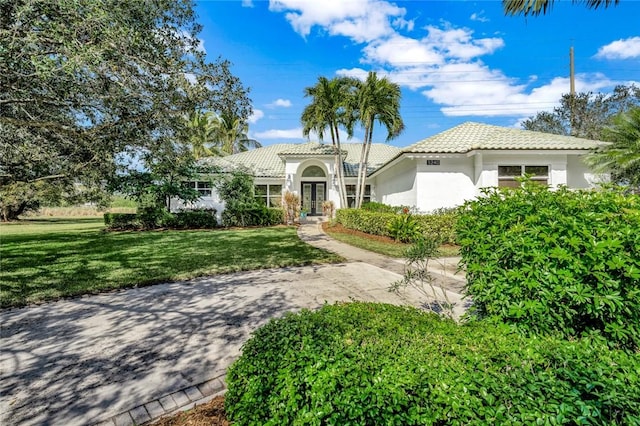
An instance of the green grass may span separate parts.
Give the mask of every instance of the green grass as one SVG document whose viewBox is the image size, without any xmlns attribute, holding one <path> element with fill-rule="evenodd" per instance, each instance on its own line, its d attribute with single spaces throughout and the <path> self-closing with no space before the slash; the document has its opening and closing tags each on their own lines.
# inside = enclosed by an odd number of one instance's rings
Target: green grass
<svg viewBox="0 0 640 426">
<path fill-rule="evenodd" d="M 144 232 L 103 232 L 102 218 L 47 218 L 0 225 L 0 307 L 4 308 L 55 299 L 60 297 L 100 292 L 107 290 L 244 270 L 337 262 L 343 260 L 336 255 L 310 246 L 300 241 L 293 227 L 260 228 L 243 230 L 156 231 Z"/>
<path fill-rule="evenodd" d="M 405 250 L 411 245 L 402 243 L 389 241 L 388 242 L 375 239 L 371 239 L 357 235 L 341 233 L 334 230 L 329 226 L 325 230 L 328 235 L 337 240 L 353 246 L 391 257 L 398 258 L 404 257 Z M 454 246 L 444 245 L 439 248 L 440 257 L 450 257 L 459 255 L 459 246 Z"/>
<path fill-rule="evenodd" d="M 400 258 L 404 256 L 404 251 L 411 245 L 402 243 L 388 242 L 370 239 L 364 237 L 332 231 L 329 226 L 326 230 L 328 235 L 337 240 L 350 245 L 377 253 L 396 258 Z"/>
</svg>

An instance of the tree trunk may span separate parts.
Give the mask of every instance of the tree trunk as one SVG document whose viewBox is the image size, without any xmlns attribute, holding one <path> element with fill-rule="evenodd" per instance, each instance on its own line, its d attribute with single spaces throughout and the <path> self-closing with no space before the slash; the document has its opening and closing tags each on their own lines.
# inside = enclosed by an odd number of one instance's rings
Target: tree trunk
<svg viewBox="0 0 640 426">
<path fill-rule="evenodd" d="M 362 201 L 365 184 L 367 177 L 367 159 L 369 155 L 369 148 L 371 145 L 371 138 L 373 135 L 373 123 L 368 123 L 364 130 L 364 141 L 362 144 L 362 150 L 360 154 L 360 163 L 358 166 L 358 181 L 356 185 L 356 193 L 355 206 L 358 210 L 362 205 Z"/>
<path fill-rule="evenodd" d="M 10 205 L 2 207 L 2 222 L 8 222 L 18 220 L 20 215 L 26 210 L 28 203 L 23 202 L 15 206 Z"/>
<path fill-rule="evenodd" d="M 368 134 L 365 139 L 367 142 L 366 147 L 366 151 L 364 154 L 364 159 L 362 165 L 363 172 L 362 175 L 362 180 L 360 184 L 361 185 L 359 193 L 359 197 L 357 202 L 359 209 L 362 205 L 365 191 L 366 187 L 366 181 L 368 165 L 368 158 L 372 142 L 373 126 L 370 126 Z"/>
<path fill-rule="evenodd" d="M 366 145 L 362 145 L 364 157 L 361 164 L 362 170 L 362 179 L 359 183 L 360 187 L 358 191 L 358 197 L 356 201 L 358 208 L 362 207 L 362 201 L 364 200 L 364 196 L 365 190 L 367 186 L 367 167 L 369 164 L 369 153 L 371 150 L 371 141 L 373 137 L 373 124 L 371 124 L 368 129 L 365 129 L 365 137 Z"/>
<path fill-rule="evenodd" d="M 338 131 L 337 124 L 331 127 L 332 137 L 334 138 L 337 151 L 336 156 L 336 171 L 339 189 L 339 194 L 340 198 L 341 208 L 347 208 L 347 203 L 346 190 L 344 178 L 344 171 L 341 146 L 340 139 Z"/>
</svg>

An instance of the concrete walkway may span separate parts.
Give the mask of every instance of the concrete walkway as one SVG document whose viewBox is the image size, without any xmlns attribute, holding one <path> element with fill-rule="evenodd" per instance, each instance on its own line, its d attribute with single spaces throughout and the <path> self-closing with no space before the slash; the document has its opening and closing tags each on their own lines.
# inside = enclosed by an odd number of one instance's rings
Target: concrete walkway
<svg viewBox="0 0 640 426">
<path fill-rule="evenodd" d="M 67 300 L 0 312 L 1 335 L 0 362 L 0 425 L 85 425 L 90 424 L 127 425 L 140 424 L 178 409 L 201 403 L 224 390 L 224 372 L 241 353 L 241 346 L 255 329 L 288 311 L 320 307 L 323 303 L 356 300 L 425 306 L 425 295 L 411 289 L 399 295 L 388 292 L 389 286 L 401 277 L 395 272 L 402 264 L 388 258 L 369 255 L 355 261 L 340 264 L 243 272 L 183 282 L 162 284 Z M 322 235 L 317 223 L 309 222 L 298 228 L 304 241 L 339 252 L 351 260 L 369 252 L 353 250 Z M 447 292 L 448 297 L 456 303 L 458 313 L 464 309 L 458 293 Z"/>
<path fill-rule="evenodd" d="M 405 270 L 405 262 L 401 259 L 393 258 L 355 247 L 338 241 L 328 236 L 322 229 L 322 224 L 328 218 L 320 217 L 311 217 L 306 219 L 298 229 L 298 234 L 301 239 L 309 244 L 338 254 L 351 262 L 363 262 L 398 274 L 403 275 Z M 465 283 L 464 272 L 458 270 L 459 257 L 432 259 L 429 264 L 429 270 L 439 286 L 456 293 L 463 293 Z"/>
</svg>

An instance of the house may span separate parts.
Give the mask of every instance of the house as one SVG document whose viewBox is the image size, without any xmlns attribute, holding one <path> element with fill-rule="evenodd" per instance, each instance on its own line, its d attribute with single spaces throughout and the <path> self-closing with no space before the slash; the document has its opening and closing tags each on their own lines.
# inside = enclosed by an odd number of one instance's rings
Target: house
<svg viewBox="0 0 640 426">
<path fill-rule="evenodd" d="M 467 122 L 416 143 L 403 149 L 384 144 L 373 144 L 370 152 L 364 201 L 378 201 L 386 204 L 413 206 L 424 213 L 441 208 L 454 207 L 478 196 L 482 188 L 519 185 L 515 178 L 525 174 L 533 175 L 533 180 L 552 187 L 588 188 L 607 178 L 591 171 L 583 161 L 583 156 L 603 142 L 566 136 Z M 277 144 L 221 158 L 204 159 L 203 163 L 216 165 L 225 169 L 241 167 L 249 170 L 255 178 L 256 194 L 268 206 L 278 206 L 284 190 L 299 194 L 303 205 L 311 215 L 322 215 L 322 201 L 332 200 L 337 208 L 341 208 L 335 169 L 333 145 L 310 142 L 301 144 Z M 361 144 L 341 143 L 348 205 L 353 206 Z M 220 212 L 223 208 L 209 182 L 203 180 L 191 183 L 204 197 L 191 207 L 214 207 Z M 174 208 L 182 207 L 175 203 Z"/>
</svg>

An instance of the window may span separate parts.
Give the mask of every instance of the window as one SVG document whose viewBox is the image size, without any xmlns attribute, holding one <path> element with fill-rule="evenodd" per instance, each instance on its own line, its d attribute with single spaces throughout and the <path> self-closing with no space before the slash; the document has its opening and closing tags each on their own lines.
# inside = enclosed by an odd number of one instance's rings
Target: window
<svg viewBox="0 0 640 426">
<path fill-rule="evenodd" d="M 271 184 L 267 185 L 255 185 L 255 194 L 256 200 L 269 207 L 280 207 L 281 205 L 282 185 L 276 185 Z"/>
<path fill-rule="evenodd" d="M 189 183 L 189 187 L 198 191 L 199 192 L 201 197 L 211 197 L 212 195 L 212 186 L 211 182 L 201 181 L 192 181 L 190 182 Z"/>
<path fill-rule="evenodd" d="M 356 185 L 345 185 L 346 187 L 347 202 L 349 208 L 355 208 Z M 365 185 L 365 192 L 363 198 L 363 203 L 370 202 L 371 200 L 371 185 Z"/>
<path fill-rule="evenodd" d="M 309 166 L 303 171 L 302 175 L 303 179 L 305 177 L 326 177 L 324 170 L 321 167 L 317 166 Z"/>
<path fill-rule="evenodd" d="M 498 166 L 498 187 L 519 187 L 520 183 L 514 178 L 523 176 L 526 174 L 531 176 L 531 181 L 543 185 L 548 185 L 549 167 L 547 166 L 540 166 L 511 165 L 507 166 Z"/>
</svg>

